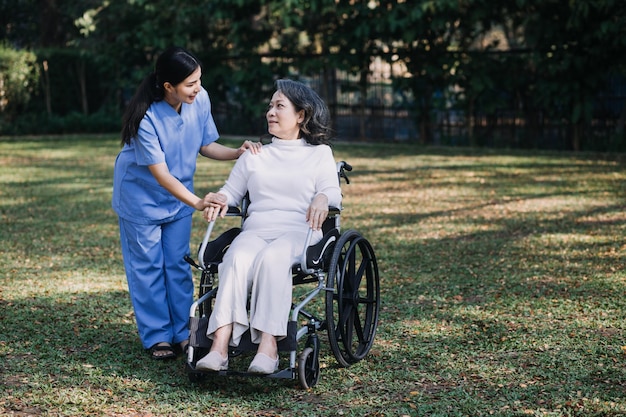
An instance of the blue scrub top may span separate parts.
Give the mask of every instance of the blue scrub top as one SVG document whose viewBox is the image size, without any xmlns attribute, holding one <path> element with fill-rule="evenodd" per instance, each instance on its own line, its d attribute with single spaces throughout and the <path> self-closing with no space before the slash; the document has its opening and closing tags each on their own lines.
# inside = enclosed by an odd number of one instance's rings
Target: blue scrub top
<svg viewBox="0 0 626 417">
<path fill-rule="evenodd" d="M 131 140 L 130 145 L 124 145 L 115 162 L 112 207 L 120 217 L 138 224 L 158 224 L 175 220 L 193 213 L 194 209 L 177 199 L 158 183 L 147 167 L 165 161 L 171 174 L 193 192 L 193 177 L 195 173 L 197 158 L 200 148 L 217 140 L 219 136 L 211 112 L 211 104 L 207 91 L 202 89 L 191 104 L 182 103 L 180 115 L 165 101 L 154 102 L 149 108 L 140 124 L 137 136 Z"/>
</svg>

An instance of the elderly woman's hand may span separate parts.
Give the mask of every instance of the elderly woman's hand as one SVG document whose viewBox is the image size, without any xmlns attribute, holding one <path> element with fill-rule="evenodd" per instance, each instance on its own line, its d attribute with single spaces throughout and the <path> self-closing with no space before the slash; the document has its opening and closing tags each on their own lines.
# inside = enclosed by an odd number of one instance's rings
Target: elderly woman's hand
<svg viewBox="0 0 626 417">
<path fill-rule="evenodd" d="M 328 213 L 328 199 L 326 195 L 322 194 L 317 194 L 311 203 L 307 211 L 306 220 L 310 224 L 311 229 L 316 230 L 320 230 L 324 221 L 326 220 Z"/>
<path fill-rule="evenodd" d="M 205 207 L 203 210 L 203 217 L 208 221 L 214 221 L 218 215 L 224 217 L 228 209 L 227 203 L 227 199 L 225 195 L 220 193 L 208 193 L 203 200 Z"/>
</svg>

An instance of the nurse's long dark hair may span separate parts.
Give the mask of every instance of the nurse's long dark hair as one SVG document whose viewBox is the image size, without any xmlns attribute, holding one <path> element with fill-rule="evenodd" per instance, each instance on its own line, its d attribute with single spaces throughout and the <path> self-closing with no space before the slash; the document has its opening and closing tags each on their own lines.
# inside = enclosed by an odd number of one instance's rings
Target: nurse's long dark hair
<svg viewBox="0 0 626 417">
<path fill-rule="evenodd" d="M 330 113 L 328 108 L 320 96 L 311 88 L 299 82 L 287 79 L 280 79 L 276 81 L 276 90 L 282 92 L 294 106 L 297 111 L 304 110 L 304 120 L 300 126 L 300 136 L 308 143 L 314 145 L 324 144 L 329 145 L 332 134 L 330 126 Z"/>
<path fill-rule="evenodd" d="M 170 47 L 159 56 L 156 63 L 154 72 L 148 75 L 139 86 L 127 106 L 122 118 L 122 127 L 121 138 L 122 144 L 130 144 L 131 140 L 137 135 L 140 123 L 151 104 L 163 100 L 165 91 L 163 85 L 167 82 L 174 86 L 182 82 L 198 68 L 201 66 L 199 60 L 189 52 L 180 47 Z"/>
</svg>

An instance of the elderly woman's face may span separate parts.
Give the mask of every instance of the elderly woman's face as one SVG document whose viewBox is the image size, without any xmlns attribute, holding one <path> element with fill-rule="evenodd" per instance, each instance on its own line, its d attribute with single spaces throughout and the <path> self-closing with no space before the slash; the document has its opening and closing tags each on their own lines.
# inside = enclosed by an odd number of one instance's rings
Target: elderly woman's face
<svg viewBox="0 0 626 417">
<path fill-rule="evenodd" d="M 289 99 L 281 91 L 276 91 L 273 95 L 267 110 L 266 117 L 268 124 L 268 132 L 278 138 L 286 140 L 298 139 L 300 132 L 300 124 L 304 119 L 304 110 L 297 111 Z"/>
</svg>

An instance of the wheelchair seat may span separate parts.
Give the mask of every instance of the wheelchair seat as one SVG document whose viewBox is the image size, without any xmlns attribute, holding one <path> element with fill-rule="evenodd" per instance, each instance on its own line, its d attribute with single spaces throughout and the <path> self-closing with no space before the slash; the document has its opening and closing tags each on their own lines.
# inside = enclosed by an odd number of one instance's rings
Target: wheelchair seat
<svg viewBox="0 0 626 417">
<path fill-rule="evenodd" d="M 306 250 L 306 268 L 309 270 L 318 269 L 322 269 L 327 266 L 332 248 L 340 235 L 336 222 L 333 221 L 336 216 L 340 214 L 340 210 L 335 207 L 330 207 L 328 217 L 324 223 L 322 229 L 324 234 L 321 240 L 315 244 L 308 246 Z M 205 265 L 216 265 L 221 262 L 225 253 L 234 239 L 239 235 L 242 229 L 241 227 L 234 227 L 224 232 L 214 240 L 206 242 L 204 249 L 202 243 L 198 250 L 198 257 L 203 259 Z M 243 216 L 244 214 L 236 207 L 229 207 L 228 216 Z M 298 273 L 302 272 L 301 263 L 297 263 L 292 266 L 293 273 Z"/>
</svg>

